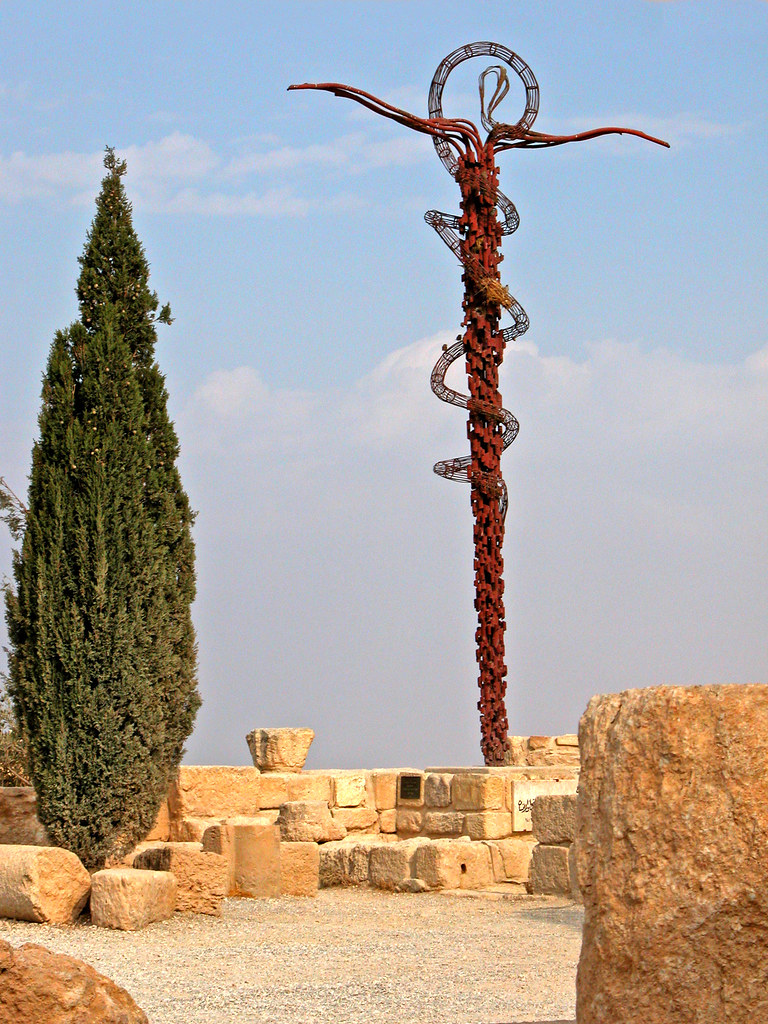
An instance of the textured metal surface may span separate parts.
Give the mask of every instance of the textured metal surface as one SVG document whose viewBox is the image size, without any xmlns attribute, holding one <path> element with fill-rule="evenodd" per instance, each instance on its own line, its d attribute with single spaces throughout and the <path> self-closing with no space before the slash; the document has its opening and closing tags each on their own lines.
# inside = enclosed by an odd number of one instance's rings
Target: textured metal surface
<svg viewBox="0 0 768 1024">
<path fill-rule="evenodd" d="M 431 136 L 440 160 L 461 188 L 461 216 L 429 210 L 424 217 L 462 264 L 464 288 L 462 335 L 440 355 L 431 373 L 431 390 L 444 402 L 468 410 L 469 455 L 443 460 L 433 466 L 438 476 L 470 483 L 474 530 L 475 607 L 477 612 L 476 653 L 479 668 L 481 748 L 486 765 L 503 764 L 507 737 L 504 590 L 502 552 L 508 496 L 500 467 L 501 455 L 517 436 L 519 423 L 502 405 L 497 381 L 505 346 L 523 334 L 530 326 L 525 310 L 500 282 L 501 238 L 516 231 L 520 220 L 514 205 L 499 189 L 495 154 L 511 149 L 555 146 L 611 134 L 629 134 L 666 146 L 665 142 L 632 129 L 608 127 L 562 137 L 532 131 L 539 104 L 539 88 L 531 69 L 517 54 L 497 42 L 476 42 L 460 47 L 444 58 L 436 70 L 429 92 L 429 118 L 423 118 L 396 107 L 364 91 L 337 83 L 291 85 L 291 90 L 316 89 L 354 101 L 413 130 Z M 484 69 L 479 78 L 481 122 L 487 134 L 485 138 L 471 120 L 443 116 L 442 94 L 450 73 L 462 62 L 483 55 L 501 61 Z M 493 115 L 509 90 L 508 67 L 526 88 L 524 114 L 513 124 L 498 122 Z M 469 394 L 451 389 L 444 381 L 449 367 L 464 355 Z M 502 310 L 510 312 L 513 323 L 501 329 Z"/>
</svg>

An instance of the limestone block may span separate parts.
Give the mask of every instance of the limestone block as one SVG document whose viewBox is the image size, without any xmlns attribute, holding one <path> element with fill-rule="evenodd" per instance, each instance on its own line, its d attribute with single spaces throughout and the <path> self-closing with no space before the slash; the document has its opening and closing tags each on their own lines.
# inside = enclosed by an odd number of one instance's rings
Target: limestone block
<svg viewBox="0 0 768 1024">
<path fill-rule="evenodd" d="M 375 808 L 380 811 L 386 811 L 395 809 L 397 802 L 397 783 L 398 773 L 393 771 L 373 771 L 372 780 Z"/>
<path fill-rule="evenodd" d="M 339 842 L 329 842 L 319 846 L 319 883 L 321 887 L 344 886 L 362 884 L 368 882 L 371 845 L 366 843 L 352 842 L 346 840 Z M 285 844 L 285 848 L 290 844 Z"/>
<path fill-rule="evenodd" d="M 458 810 L 478 811 L 487 810 L 497 810 L 503 808 L 505 804 L 505 786 L 503 777 L 499 775 L 473 774 L 466 773 L 454 776 L 452 784 L 452 798 L 453 806 Z"/>
<path fill-rule="evenodd" d="M 575 838 L 577 794 L 573 794 L 550 794 L 537 797 L 532 808 L 532 831 L 539 843 L 546 845 L 569 845 Z"/>
<path fill-rule="evenodd" d="M 396 833 L 397 829 L 397 811 L 393 809 L 379 811 L 379 828 L 382 833 Z"/>
<path fill-rule="evenodd" d="M 231 832 L 231 840 L 230 855 L 232 859 L 234 880 L 234 895 L 265 898 L 278 896 L 281 891 L 281 854 L 280 831 L 276 825 L 268 826 L 243 822 L 236 822 L 229 825 Z"/>
<path fill-rule="evenodd" d="M 555 745 L 563 747 L 579 748 L 579 744 L 578 734 L 565 734 L 555 737 Z"/>
<path fill-rule="evenodd" d="M 453 777 L 449 774 L 441 773 L 431 773 L 426 775 L 424 785 L 424 802 L 427 807 L 437 808 L 448 807 L 451 803 L 451 786 Z"/>
<path fill-rule="evenodd" d="M 334 804 L 339 807 L 357 807 L 364 803 L 366 796 L 366 782 L 365 775 L 361 773 L 345 773 L 335 775 L 333 780 L 334 784 Z"/>
<path fill-rule="evenodd" d="M 378 831 L 378 815 L 374 809 L 363 807 L 336 807 L 332 813 L 333 819 L 350 833 L 355 832 L 373 832 Z"/>
<path fill-rule="evenodd" d="M 287 795 L 286 800 L 291 801 L 297 801 L 301 800 L 326 802 L 330 804 L 333 798 L 333 783 L 332 776 L 328 773 L 314 772 L 286 774 Z M 268 779 L 269 775 L 263 778 Z"/>
<path fill-rule="evenodd" d="M 569 846 L 569 854 L 568 858 L 569 866 L 569 878 L 570 894 L 572 898 L 578 902 L 582 902 L 579 882 L 578 871 L 577 849 L 575 842 Z"/>
<path fill-rule="evenodd" d="M 512 832 L 532 832 L 532 820 L 531 813 L 534 802 L 538 797 L 546 795 L 572 794 L 577 792 L 578 780 L 575 775 L 567 778 L 557 779 L 536 778 L 523 780 L 514 778 L 510 779 L 508 803 L 512 814 Z"/>
<path fill-rule="evenodd" d="M 169 790 L 168 801 L 171 820 L 180 821 L 185 818 L 207 818 L 221 819 L 234 815 L 250 815 L 259 810 L 259 773 L 256 768 L 245 766 L 190 766 L 182 765 L 179 774 Z"/>
<path fill-rule="evenodd" d="M 230 823 L 221 822 L 209 826 L 203 835 L 201 842 L 202 848 L 205 852 L 217 854 L 222 856 L 227 860 L 228 870 L 227 895 L 234 895 L 235 889 L 234 854 L 232 846 L 232 829 Z"/>
<path fill-rule="evenodd" d="M 0 787 L 0 844 L 46 846 L 50 845 L 45 829 L 37 818 L 36 803 L 36 795 L 33 787 Z"/>
<path fill-rule="evenodd" d="M 170 824 L 170 841 L 177 842 L 201 842 L 204 833 L 209 826 L 216 823 L 217 819 L 207 818 L 190 817 L 184 818 L 180 821 L 173 820 Z"/>
<path fill-rule="evenodd" d="M 488 810 L 490 811 L 469 812 L 464 815 L 464 831 L 471 839 L 478 840 L 503 838 L 509 836 L 512 831 L 512 817 L 509 811 L 503 810 Z"/>
<path fill-rule="evenodd" d="M 53 953 L 41 946 L 29 943 L 15 949 L 7 942 L 0 940 L 0 1021 L 16 1024 L 148 1024 L 148 1018 L 125 990 L 87 964 L 71 956 Z"/>
<path fill-rule="evenodd" d="M 577 816 L 578 873 L 585 910 L 583 941 L 577 981 L 577 1013 L 580 1024 L 619 1020 L 624 1024 L 681 1024 L 695 1021 L 752 1024 L 768 1020 L 768 742 L 768 685 L 729 685 L 692 687 L 660 687 L 592 698 L 579 727 L 582 764 Z"/>
<path fill-rule="evenodd" d="M 177 883 L 177 910 L 218 916 L 221 912 L 221 902 L 228 892 L 229 868 L 226 857 L 213 853 L 205 852 L 199 843 L 170 843 L 150 847 L 134 858 L 134 868 L 158 871 L 169 871 L 175 875 Z"/>
<path fill-rule="evenodd" d="M 513 838 L 508 838 L 488 841 L 488 846 L 497 851 L 500 856 L 502 877 L 496 877 L 496 881 L 500 882 L 507 881 L 519 883 L 524 883 L 528 881 L 530 863 L 535 843 L 529 839 Z M 494 859 L 494 873 L 498 875 L 498 861 Z"/>
<path fill-rule="evenodd" d="M 67 924 L 74 922 L 86 905 L 91 886 L 90 875 L 75 854 L 61 848 L 26 845 L 1 845 L 0 850 L 0 917 L 36 922 Z"/>
<path fill-rule="evenodd" d="M 465 816 L 463 812 L 455 811 L 427 811 L 424 816 L 423 825 L 423 831 L 430 836 L 437 836 L 460 835 L 463 829 Z"/>
<path fill-rule="evenodd" d="M 491 852 L 488 845 L 483 842 L 466 842 L 454 841 L 459 847 L 460 889 L 481 889 L 493 885 L 495 881 L 491 856 Z"/>
<path fill-rule="evenodd" d="M 399 835 L 413 836 L 421 832 L 423 820 L 421 810 L 416 810 L 398 809 L 396 813 L 396 830 Z"/>
<path fill-rule="evenodd" d="M 314 738 L 314 730 L 307 728 L 274 728 L 270 729 L 255 729 L 245 737 L 255 766 L 263 772 L 299 772 L 303 767 L 311 744 Z"/>
<path fill-rule="evenodd" d="M 278 809 L 281 805 L 289 800 L 288 785 L 288 773 L 269 772 L 262 774 L 259 783 L 259 800 L 261 808 L 270 809 Z M 300 774 L 294 777 L 301 778 Z"/>
<path fill-rule="evenodd" d="M 159 841 L 166 842 L 171 838 L 171 826 L 169 809 L 167 800 L 164 800 L 161 804 L 153 827 L 145 838 L 147 842 Z"/>
<path fill-rule="evenodd" d="M 560 895 L 568 895 L 570 890 L 569 847 L 556 845 L 548 846 L 538 844 L 534 847 L 530 864 L 527 886 L 529 892 L 535 894 Z"/>
<path fill-rule="evenodd" d="M 441 839 L 430 842 L 419 847 L 416 852 L 413 865 L 414 875 L 424 881 L 431 889 L 457 889 L 461 887 L 462 875 L 461 863 L 466 863 L 466 858 L 461 859 L 469 844 L 457 843 L 447 839 Z"/>
<path fill-rule="evenodd" d="M 92 923 L 96 926 L 129 931 L 141 929 L 154 922 L 169 919 L 176 909 L 176 898 L 177 884 L 175 876 L 170 872 L 142 870 L 131 868 L 113 868 L 95 872 L 91 878 L 90 914 Z"/>
<path fill-rule="evenodd" d="M 278 822 L 282 840 L 286 842 L 296 841 L 305 842 L 323 842 L 342 839 L 346 834 L 346 828 L 333 819 L 327 803 L 316 801 L 291 801 L 283 804 L 279 810 Z"/>
<path fill-rule="evenodd" d="M 292 842 L 280 844 L 280 894 L 305 897 L 318 895 L 319 879 L 320 847 L 315 843 Z"/>
<path fill-rule="evenodd" d="M 413 876 L 413 863 L 416 852 L 422 846 L 431 842 L 427 839 L 410 839 L 399 842 L 379 845 L 370 848 L 369 881 L 375 887 L 392 891 L 405 891 L 408 882 Z"/>
</svg>

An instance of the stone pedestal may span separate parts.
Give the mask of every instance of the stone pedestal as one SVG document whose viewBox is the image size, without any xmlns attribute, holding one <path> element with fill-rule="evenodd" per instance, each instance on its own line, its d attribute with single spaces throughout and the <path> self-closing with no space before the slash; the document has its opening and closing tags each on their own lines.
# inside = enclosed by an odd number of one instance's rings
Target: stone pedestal
<svg viewBox="0 0 768 1024">
<path fill-rule="evenodd" d="M 578 798 L 577 861 L 585 908 L 584 934 L 577 984 L 577 1024 L 754 1024 L 768 1017 L 768 685 L 687 687 L 661 687 L 593 698 L 582 720 L 579 736 L 583 763 Z"/>
</svg>

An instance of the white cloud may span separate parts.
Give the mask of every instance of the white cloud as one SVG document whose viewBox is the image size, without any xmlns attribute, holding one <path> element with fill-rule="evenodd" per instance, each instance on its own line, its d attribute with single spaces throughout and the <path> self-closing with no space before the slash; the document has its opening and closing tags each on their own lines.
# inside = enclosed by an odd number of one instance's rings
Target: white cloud
<svg viewBox="0 0 768 1024">
<path fill-rule="evenodd" d="M 729 138 L 742 134 L 749 126 L 744 121 L 729 123 L 717 122 L 685 113 L 663 118 L 641 113 L 597 115 L 591 117 L 570 118 L 566 123 L 566 127 L 556 129 L 553 134 L 563 134 L 580 132 L 606 125 L 635 129 L 668 142 L 675 147 L 691 144 L 696 140 L 707 140 L 719 138 Z M 613 139 L 614 148 L 618 152 L 626 152 L 626 148 L 616 144 L 621 140 Z"/>
</svg>

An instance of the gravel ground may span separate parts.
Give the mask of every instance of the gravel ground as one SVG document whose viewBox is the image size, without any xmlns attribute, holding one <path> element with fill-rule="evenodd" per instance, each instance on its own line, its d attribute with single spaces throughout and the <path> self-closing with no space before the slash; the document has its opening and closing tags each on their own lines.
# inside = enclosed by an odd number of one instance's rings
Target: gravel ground
<svg viewBox="0 0 768 1024">
<path fill-rule="evenodd" d="M 368 889 L 322 889 L 316 899 L 225 900 L 222 918 L 183 914 L 134 934 L 100 929 L 86 923 L 67 928 L 0 920 L 0 937 L 17 946 L 30 941 L 83 959 L 127 989 L 154 1024 L 436 1024 L 492 1024 L 496 1022 L 572 1020 L 575 1016 L 575 972 L 581 941 L 582 909 L 563 899 L 543 897 L 482 898 L 472 894 L 390 894 Z"/>
</svg>

